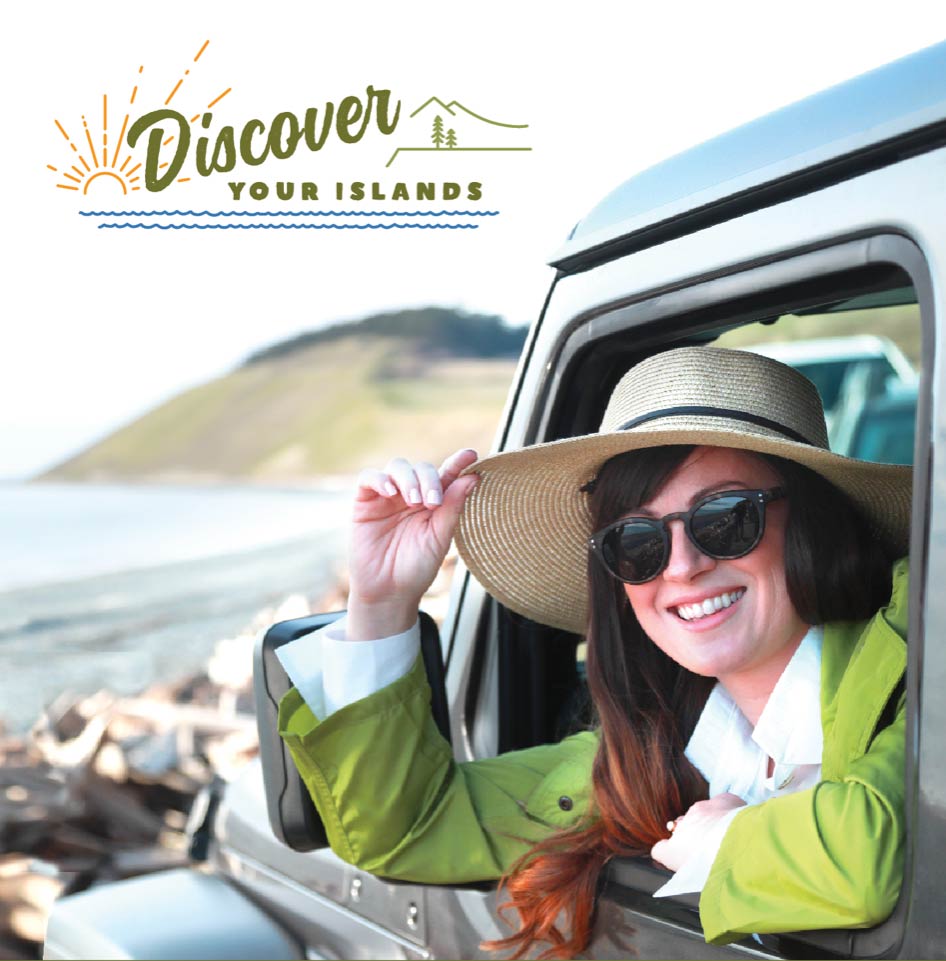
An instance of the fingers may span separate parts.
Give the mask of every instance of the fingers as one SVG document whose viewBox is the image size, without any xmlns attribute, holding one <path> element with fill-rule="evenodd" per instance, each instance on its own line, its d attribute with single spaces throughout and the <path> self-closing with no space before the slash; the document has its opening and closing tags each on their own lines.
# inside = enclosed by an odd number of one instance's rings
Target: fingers
<svg viewBox="0 0 946 961">
<path fill-rule="evenodd" d="M 445 503 L 445 494 L 458 480 L 462 471 L 476 461 L 478 456 L 475 450 L 465 448 L 454 453 L 443 462 L 439 470 L 428 462 L 411 463 L 406 458 L 397 458 L 390 460 L 383 470 L 365 469 L 358 474 L 356 500 L 366 500 L 378 496 L 389 499 L 399 495 L 406 506 L 436 508 Z M 450 501 L 451 511 L 458 514 L 467 495 L 476 484 L 476 475 L 467 475 Z"/>
<path fill-rule="evenodd" d="M 668 822 L 667 829 L 670 837 L 656 841 L 651 850 L 651 857 L 656 861 L 671 870 L 677 871 L 693 845 L 688 846 L 685 838 L 679 829 L 684 823 L 686 816 Z"/>
<path fill-rule="evenodd" d="M 423 505 L 435 506 L 442 501 L 442 493 L 439 476 L 434 466 L 426 462 L 419 462 L 413 465 L 404 458 L 395 458 L 386 464 L 385 471 L 393 482 L 406 505 L 419 507 Z"/>
<path fill-rule="evenodd" d="M 367 468 L 358 475 L 356 499 L 364 500 L 376 496 L 391 498 L 400 495 L 406 506 L 436 508 L 443 504 L 445 493 L 457 480 L 464 469 L 476 461 L 478 455 L 473 449 L 463 449 L 446 458 L 439 470 L 428 462 L 411 463 L 406 458 L 395 458 L 388 462 L 383 471 Z M 475 481 L 468 481 L 456 493 L 462 494 L 456 507 L 461 507 L 466 494 L 475 486 Z"/>
<path fill-rule="evenodd" d="M 451 484 L 444 495 L 442 506 L 432 516 L 432 521 L 439 536 L 444 542 L 448 542 L 452 536 L 462 511 L 463 505 L 467 497 L 479 481 L 479 476 L 472 474 L 460 478 Z"/>
<path fill-rule="evenodd" d="M 675 871 L 703 844 L 719 822 L 730 812 L 746 805 L 743 799 L 735 794 L 721 794 L 707 800 L 698 801 L 691 805 L 684 815 L 667 822 L 666 827 L 669 837 L 659 840 L 651 849 L 652 858 L 668 868 Z"/>
<path fill-rule="evenodd" d="M 443 491 L 439 473 L 432 463 L 425 462 L 414 463 L 414 472 L 419 483 L 422 502 L 429 507 L 439 506 L 443 500 Z"/>
<path fill-rule="evenodd" d="M 653 860 L 666 866 L 664 858 L 668 857 L 665 852 L 669 844 L 668 840 L 660 840 L 652 848 L 650 853 Z"/>
<path fill-rule="evenodd" d="M 464 469 L 474 463 L 478 458 L 477 452 L 472 449 L 467 448 L 457 451 L 442 462 L 439 473 L 443 489 L 446 490 L 459 476 Z"/>
<path fill-rule="evenodd" d="M 443 487 L 438 470 L 429 462 L 419 462 L 412 464 L 404 458 L 396 458 L 388 462 L 384 472 L 406 505 L 417 507 L 424 506 L 430 508 L 438 507 L 443 502 Z"/>
<path fill-rule="evenodd" d="M 399 492 L 387 473 L 374 469 L 364 469 L 358 474 L 356 490 L 356 499 L 361 500 L 369 499 L 374 495 L 385 497 L 393 497 Z"/>
</svg>

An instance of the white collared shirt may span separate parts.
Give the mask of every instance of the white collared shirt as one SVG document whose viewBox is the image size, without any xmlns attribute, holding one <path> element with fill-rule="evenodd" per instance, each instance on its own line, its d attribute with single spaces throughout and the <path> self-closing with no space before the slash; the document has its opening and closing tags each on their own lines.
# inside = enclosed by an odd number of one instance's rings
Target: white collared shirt
<svg viewBox="0 0 946 961">
<path fill-rule="evenodd" d="M 749 805 L 814 786 L 820 780 L 823 743 L 820 702 L 822 628 L 811 627 L 780 677 L 754 729 L 719 682 L 713 688 L 684 753 L 709 783 L 709 797 L 728 792 L 738 795 Z M 409 671 L 420 649 L 419 623 L 402 633 L 374 641 L 346 641 L 344 617 L 328 627 L 282 646 L 276 653 L 292 681 L 319 719 L 394 682 Z M 742 809 L 729 812 L 706 835 L 700 847 L 656 893 L 658 897 L 702 891 L 729 824 Z M 769 757 L 775 762 L 772 777 L 767 774 Z"/>
<path fill-rule="evenodd" d="M 777 682 L 754 728 L 719 682 L 713 688 L 684 753 L 707 781 L 711 798 L 724 793 L 736 794 L 749 805 L 759 804 L 770 798 L 812 787 L 820 781 L 823 746 L 820 699 L 823 632 L 820 626 L 810 628 Z M 702 845 L 656 893 L 658 897 L 702 891 L 728 826 L 742 809 L 735 809 L 720 819 L 704 838 Z M 769 757 L 775 762 L 772 777 L 768 776 Z"/>
</svg>

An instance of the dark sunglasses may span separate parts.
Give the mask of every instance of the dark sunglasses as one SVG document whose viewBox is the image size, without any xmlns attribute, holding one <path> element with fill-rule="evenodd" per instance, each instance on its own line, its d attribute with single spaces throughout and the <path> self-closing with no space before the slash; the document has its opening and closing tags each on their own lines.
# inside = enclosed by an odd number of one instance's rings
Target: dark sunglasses
<svg viewBox="0 0 946 961">
<path fill-rule="evenodd" d="M 628 584 L 641 584 L 654 579 L 665 569 L 670 557 L 671 542 L 668 523 L 680 519 L 691 542 L 704 554 L 715 559 L 732 559 L 746 555 L 758 545 L 765 531 L 765 505 L 786 495 L 783 488 L 775 487 L 767 490 L 742 490 L 714 493 L 702 499 L 687 511 L 668 514 L 661 518 L 637 517 L 624 518 L 611 524 L 591 536 L 590 548 L 613 576 Z"/>
</svg>

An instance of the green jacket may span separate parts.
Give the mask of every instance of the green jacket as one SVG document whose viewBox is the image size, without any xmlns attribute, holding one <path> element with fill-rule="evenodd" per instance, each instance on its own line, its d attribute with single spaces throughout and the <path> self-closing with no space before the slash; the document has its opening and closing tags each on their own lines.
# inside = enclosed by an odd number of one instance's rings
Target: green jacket
<svg viewBox="0 0 946 961">
<path fill-rule="evenodd" d="M 332 849 L 345 860 L 380 876 L 417 882 L 453 884 L 499 878 L 522 853 L 554 830 L 572 826 L 588 812 L 596 734 L 588 731 L 554 744 L 508 753 L 496 758 L 458 764 L 434 725 L 421 659 L 405 677 L 319 722 L 294 688 L 280 704 L 279 728 L 323 818 Z M 874 736 L 880 715 L 903 675 L 906 663 L 907 569 L 905 560 L 895 565 L 892 601 L 868 622 L 825 625 L 822 664 L 823 780 L 815 787 L 746 808 L 735 817 L 725 836 L 699 901 L 706 940 L 723 944 L 748 933 L 873 925 L 891 913 L 899 891 L 903 865 L 905 708 L 902 696 L 893 723 Z"/>
</svg>

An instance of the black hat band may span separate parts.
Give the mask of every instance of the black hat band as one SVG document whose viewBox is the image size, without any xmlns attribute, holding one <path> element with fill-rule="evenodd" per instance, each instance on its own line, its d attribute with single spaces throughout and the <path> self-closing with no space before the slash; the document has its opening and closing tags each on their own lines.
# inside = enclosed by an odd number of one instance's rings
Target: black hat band
<svg viewBox="0 0 946 961">
<path fill-rule="evenodd" d="M 649 412 L 629 420 L 616 429 L 620 431 L 629 430 L 644 423 L 665 417 L 684 415 L 723 417 L 756 425 L 776 432 L 787 438 L 807 445 L 822 448 L 799 433 L 779 423 L 764 417 L 747 412 L 708 406 L 680 406 Z"/>
</svg>

